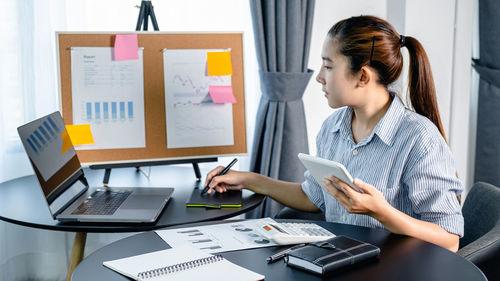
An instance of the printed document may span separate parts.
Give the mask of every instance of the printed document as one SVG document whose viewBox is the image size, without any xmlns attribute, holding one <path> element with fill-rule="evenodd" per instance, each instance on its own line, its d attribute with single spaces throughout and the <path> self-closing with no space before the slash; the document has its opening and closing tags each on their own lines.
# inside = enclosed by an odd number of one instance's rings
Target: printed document
<svg viewBox="0 0 500 281">
<path fill-rule="evenodd" d="M 231 103 L 218 104 L 214 103 L 209 94 L 209 86 L 231 86 L 231 75 L 209 76 L 207 72 L 207 51 L 224 51 L 222 50 L 173 50 L 163 49 L 165 94 L 166 130 L 167 148 L 174 148 L 217 146 L 234 145 L 232 107 Z"/>
<path fill-rule="evenodd" d="M 90 124 L 92 134 L 94 138 L 94 144 L 88 144 L 76 147 L 76 149 L 104 149 L 137 148 L 145 147 L 144 87 L 143 74 L 143 49 L 139 47 L 139 60 L 113 60 L 113 47 L 71 47 L 72 102 L 73 124 Z"/>
<path fill-rule="evenodd" d="M 256 220 L 245 220 L 236 222 L 192 227 L 173 229 L 159 230 L 155 232 L 169 245 L 174 248 L 179 247 L 193 247 L 207 253 L 215 253 L 238 250 L 274 246 L 279 245 L 274 242 L 261 235 L 256 229 Z"/>
</svg>

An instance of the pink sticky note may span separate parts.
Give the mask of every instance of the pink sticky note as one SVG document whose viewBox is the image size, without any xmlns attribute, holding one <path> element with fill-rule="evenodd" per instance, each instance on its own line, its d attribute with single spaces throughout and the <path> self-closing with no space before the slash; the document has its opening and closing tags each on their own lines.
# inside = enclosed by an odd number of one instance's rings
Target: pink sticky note
<svg viewBox="0 0 500 281">
<path fill-rule="evenodd" d="M 236 103 L 236 100 L 233 94 L 232 90 L 232 86 L 228 85 L 230 86 L 209 86 L 209 93 L 214 103 Z"/>
<path fill-rule="evenodd" d="M 117 34 L 115 39 L 114 50 L 114 60 L 138 60 L 138 41 L 137 34 Z"/>
</svg>

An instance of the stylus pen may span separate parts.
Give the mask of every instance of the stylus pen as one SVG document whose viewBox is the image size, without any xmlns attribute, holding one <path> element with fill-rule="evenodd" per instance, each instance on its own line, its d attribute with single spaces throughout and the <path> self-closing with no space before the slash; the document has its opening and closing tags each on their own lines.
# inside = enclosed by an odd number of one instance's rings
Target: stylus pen
<svg viewBox="0 0 500 281">
<path fill-rule="evenodd" d="M 216 175 L 216 176 L 220 176 L 226 174 L 230 169 L 237 161 L 237 158 L 234 158 L 223 170 Z M 208 191 L 210 182 L 204 188 L 201 193 L 201 195 L 205 194 Z"/>
<path fill-rule="evenodd" d="M 279 252 L 271 256 L 266 259 L 267 263 L 270 263 L 278 260 L 284 257 L 285 255 L 286 254 L 293 250 L 300 248 L 306 245 L 307 244 L 300 244 L 292 247 Z"/>
</svg>

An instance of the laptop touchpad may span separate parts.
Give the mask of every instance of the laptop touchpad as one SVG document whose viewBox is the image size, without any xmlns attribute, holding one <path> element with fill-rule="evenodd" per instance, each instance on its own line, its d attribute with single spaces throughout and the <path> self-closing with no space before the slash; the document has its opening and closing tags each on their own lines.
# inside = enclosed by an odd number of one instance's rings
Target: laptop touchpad
<svg viewBox="0 0 500 281">
<path fill-rule="evenodd" d="M 165 198 L 160 196 L 152 195 L 148 195 L 132 194 L 129 199 L 125 201 L 121 207 L 121 209 L 152 209 L 156 208 L 162 204 L 164 202 Z"/>
</svg>

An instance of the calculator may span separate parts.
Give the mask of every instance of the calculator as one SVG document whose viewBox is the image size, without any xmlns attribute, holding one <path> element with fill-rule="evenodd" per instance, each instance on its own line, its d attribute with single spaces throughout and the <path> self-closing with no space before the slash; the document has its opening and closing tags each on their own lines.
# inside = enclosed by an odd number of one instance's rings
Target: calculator
<svg viewBox="0 0 500 281">
<path fill-rule="evenodd" d="M 276 243 L 281 245 L 307 243 L 321 241 L 336 237 L 333 233 L 314 223 L 304 223 L 282 222 L 277 222 L 269 218 L 256 221 L 256 227 L 259 233 Z"/>
</svg>

